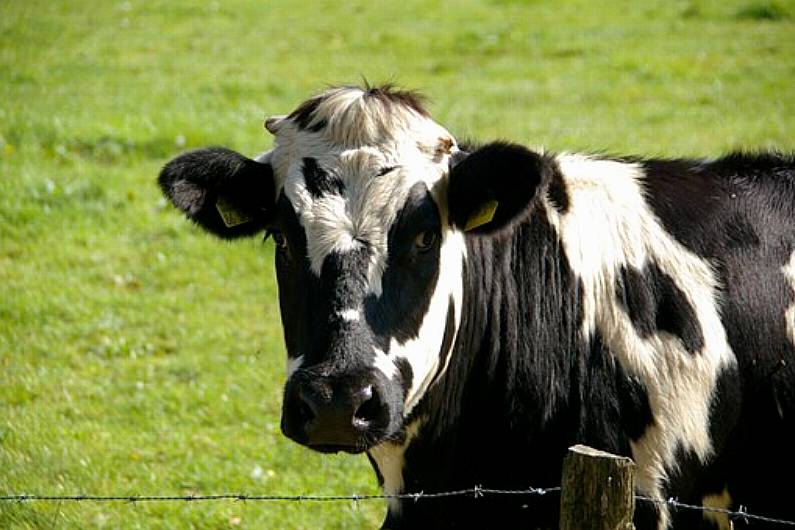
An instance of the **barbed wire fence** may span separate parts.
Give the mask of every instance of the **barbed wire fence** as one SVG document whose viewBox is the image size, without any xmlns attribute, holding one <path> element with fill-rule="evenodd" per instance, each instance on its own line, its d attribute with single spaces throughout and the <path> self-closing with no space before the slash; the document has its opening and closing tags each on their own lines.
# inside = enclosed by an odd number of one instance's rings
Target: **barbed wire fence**
<svg viewBox="0 0 795 530">
<path fill-rule="evenodd" d="M 560 492 L 561 487 L 539 488 L 530 488 L 518 490 L 500 490 L 474 486 L 473 488 L 443 492 L 427 493 L 423 492 L 396 494 L 306 495 L 267 495 L 236 493 L 200 495 L 55 495 L 16 494 L 12 495 L 0 495 L 0 502 L 24 503 L 29 502 L 64 502 L 115 503 L 188 502 L 225 501 L 248 502 L 266 501 L 281 502 L 355 502 L 398 500 L 410 500 L 414 502 L 433 499 L 456 497 L 469 497 L 477 499 L 489 496 L 538 496 Z M 763 522 L 795 527 L 795 522 L 753 514 L 741 509 L 737 511 L 682 503 L 673 498 L 665 500 L 636 495 L 637 501 L 667 506 L 676 510 L 689 510 L 726 516 L 731 520 L 748 522 L 752 521 Z"/>
<path fill-rule="evenodd" d="M 286 502 L 309 503 L 358 502 L 397 500 L 420 502 L 427 500 L 450 498 L 470 498 L 476 501 L 488 497 L 510 496 L 515 497 L 531 497 L 561 494 L 564 488 L 559 486 L 542 488 L 530 487 L 523 489 L 498 489 L 486 488 L 476 485 L 471 488 L 439 492 L 420 492 L 392 494 L 313 495 L 309 494 L 298 495 L 229 493 L 201 495 L 192 494 L 186 495 L 52 495 L 30 494 L 0 494 L 0 503 L 66 502 L 83 503 L 126 503 L 130 504 L 147 503 L 183 502 L 187 503 L 206 502 Z M 795 521 L 787 520 L 750 513 L 741 506 L 736 510 L 690 504 L 681 502 L 674 498 L 660 499 L 636 494 L 632 494 L 633 502 L 649 503 L 675 511 L 680 510 L 693 511 L 727 517 L 730 521 L 748 523 L 756 522 L 795 527 Z"/>
</svg>

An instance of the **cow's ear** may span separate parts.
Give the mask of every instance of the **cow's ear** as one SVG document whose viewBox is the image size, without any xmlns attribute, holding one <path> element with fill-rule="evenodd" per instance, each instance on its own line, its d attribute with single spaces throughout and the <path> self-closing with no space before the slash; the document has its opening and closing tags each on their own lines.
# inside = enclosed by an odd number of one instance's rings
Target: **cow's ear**
<svg viewBox="0 0 795 530">
<path fill-rule="evenodd" d="M 177 208 L 183 211 L 187 217 L 211 233 L 228 239 L 255 234 L 263 230 L 271 220 L 275 193 L 272 166 L 268 163 L 257 162 L 229 149 L 218 147 L 212 147 L 187 152 L 168 162 L 159 174 L 158 182 L 163 192 Z"/>
<path fill-rule="evenodd" d="M 457 153 L 451 162 L 448 193 L 448 205 L 451 223 L 457 228 L 472 233 L 488 234 L 499 230 L 525 213 L 536 194 L 548 166 L 543 156 L 516 144 L 497 142 L 485 145 L 468 154 L 464 152 Z"/>
</svg>

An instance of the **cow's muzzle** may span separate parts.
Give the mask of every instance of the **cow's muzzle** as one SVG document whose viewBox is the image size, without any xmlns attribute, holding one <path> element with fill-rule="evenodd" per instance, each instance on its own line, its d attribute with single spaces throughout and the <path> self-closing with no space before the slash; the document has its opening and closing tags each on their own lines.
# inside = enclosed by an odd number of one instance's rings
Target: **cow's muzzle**
<svg viewBox="0 0 795 530">
<path fill-rule="evenodd" d="M 281 426 L 284 434 L 293 440 L 320 452 L 328 453 L 343 451 L 351 453 L 363 452 L 382 440 L 388 432 L 394 413 L 391 409 L 385 384 L 377 375 L 364 373 L 342 376 L 326 376 L 318 374 L 316 370 L 298 371 L 288 383 L 285 392 Z"/>
</svg>

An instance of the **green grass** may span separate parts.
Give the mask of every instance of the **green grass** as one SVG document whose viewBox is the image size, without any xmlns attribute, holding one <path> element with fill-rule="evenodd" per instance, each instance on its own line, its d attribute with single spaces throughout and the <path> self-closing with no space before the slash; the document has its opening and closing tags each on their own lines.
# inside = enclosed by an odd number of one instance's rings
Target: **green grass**
<svg viewBox="0 0 795 530">
<path fill-rule="evenodd" d="M 647 155 L 716 155 L 733 148 L 795 147 L 795 9 L 791 4 L 759 1 L 551 2 L 510 0 L 439 2 L 302 2 L 40 1 L 0 2 L 0 493 L 125 495 L 211 493 L 345 494 L 378 492 L 365 458 L 317 456 L 283 439 L 278 428 L 284 360 L 270 246 L 255 240 L 233 244 L 217 242 L 186 223 L 161 199 L 153 180 L 164 162 L 185 148 L 220 143 L 252 155 L 270 146 L 261 124 L 267 115 L 285 113 L 326 84 L 392 80 L 427 93 L 436 118 L 461 137 L 506 138 L 555 150 L 596 150 Z M 326 504 L 209 502 L 141 504 L 44 503 L 0 504 L 0 528 L 367 528 L 380 524 L 384 509 L 380 503 Z"/>
</svg>

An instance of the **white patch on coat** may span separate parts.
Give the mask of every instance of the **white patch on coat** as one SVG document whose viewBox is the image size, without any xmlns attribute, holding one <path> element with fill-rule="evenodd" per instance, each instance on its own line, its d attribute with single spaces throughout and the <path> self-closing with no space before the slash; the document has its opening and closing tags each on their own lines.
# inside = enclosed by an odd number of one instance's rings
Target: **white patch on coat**
<svg viewBox="0 0 795 530">
<path fill-rule="evenodd" d="M 395 360 L 404 358 L 409 364 L 412 371 L 412 386 L 408 388 L 404 405 L 404 416 L 408 416 L 413 409 L 425 394 L 437 373 L 444 374 L 451 359 L 451 351 L 443 352 L 444 338 L 451 297 L 454 305 L 454 327 L 448 348 L 452 350 L 460 323 L 462 311 L 463 287 L 463 264 L 466 254 L 464 235 L 458 231 L 449 230 L 444 233 L 440 254 L 439 273 L 436 285 L 432 286 L 433 291 L 427 312 L 424 316 L 416 338 L 402 343 L 392 337 L 388 355 L 376 348 L 375 366 L 391 379 L 396 371 Z M 440 367 L 441 358 L 445 358 L 445 365 Z"/>
<path fill-rule="evenodd" d="M 790 340 L 794 346 L 795 344 L 795 301 L 786 311 L 784 316 L 786 327 Z M 791 256 L 788 264 L 781 268 L 784 275 L 791 287 L 793 292 L 793 296 L 795 296 L 795 252 L 793 252 Z"/>
<path fill-rule="evenodd" d="M 391 442 L 385 442 L 371 448 L 368 453 L 375 462 L 383 479 L 383 490 L 386 495 L 397 495 L 403 492 L 404 485 L 403 474 L 405 450 L 417 436 L 424 419 L 418 419 L 405 427 L 406 438 L 402 444 Z M 396 499 L 389 499 L 388 504 L 390 513 L 398 514 L 400 510 L 400 501 Z"/>
<path fill-rule="evenodd" d="M 358 309 L 349 309 L 338 312 L 340 318 L 344 321 L 349 322 L 356 322 L 360 321 L 361 317 L 361 311 Z"/>
<path fill-rule="evenodd" d="M 461 318 L 463 294 L 463 265 L 466 254 L 464 235 L 460 231 L 448 230 L 444 232 L 440 253 L 439 274 L 429 305 L 416 338 L 401 343 L 393 338 L 390 347 L 390 355 L 406 359 L 410 364 L 413 375 L 412 386 L 407 391 L 404 415 L 408 415 L 426 393 L 436 373 L 441 368 L 440 374 L 445 372 L 451 357 L 451 352 L 442 352 L 448 312 L 451 297 L 454 305 L 454 323 L 453 338 L 448 348 L 453 348 Z M 443 356 L 446 360 L 445 366 L 438 366 Z"/>
<path fill-rule="evenodd" d="M 288 379 L 303 365 L 304 355 L 300 355 L 296 357 L 288 357 L 287 362 L 287 366 L 286 370 L 287 378 Z"/>
<path fill-rule="evenodd" d="M 553 207 L 546 208 L 550 221 L 559 233 L 567 257 L 574 271 L 583 283 L 583 337 L 588 339 L 598 331 L 625 371 L 644 383 L 655 422 L 640 439 L 632 443 L 633 457 L 638 466 L 636 482 L 639 492 L 661 500 L 668 471 L 678 467 L 675 458 L 678 448 L 694 452 L 703 463 L 713 452 L 709 431 L 710 405 L 717 378 L 724 369 L 736 363 L 717 310 L 719 285 L 711 265 L 676 241 L 663 227 L 644 199 L 643 171 L 637 164 L 596 159 L 574 154 L 564 154 L 557 157 L 572 206 L 561 216 Z M 674 281 L 695 311 L 704 339 L 703 350 L 691 355 L 678 337 L 664 332 L 641 338 L 615 295 L 616 280 L 622 267 L 631 267 L 641 270 L 652 261 Z M 668 512 L 664 506 L 661 515 L 660 529 L 668 528 Z"/>
<path fill-rule="evenodd" d="M 732 500 L 727 488 L 720 494 L 704 496 L 702 500 L 702 507 L 720 510 L 728 510 L 731 506 Z M 717 525 L 720 530 L 731 530 L 735 527 L 727 514 L 714 511 L 704 511 L 704 518 L 712 521 Z"/>
<path fill-rule="evenodd" d="M 394 357 L 386 354 L 381 350 L 377 348 L 374 348 L 375 357 L 373 366 L 384 374 L 387 378 L 391 380 L 397 372 L 397 368 Z"/>
</svg>

